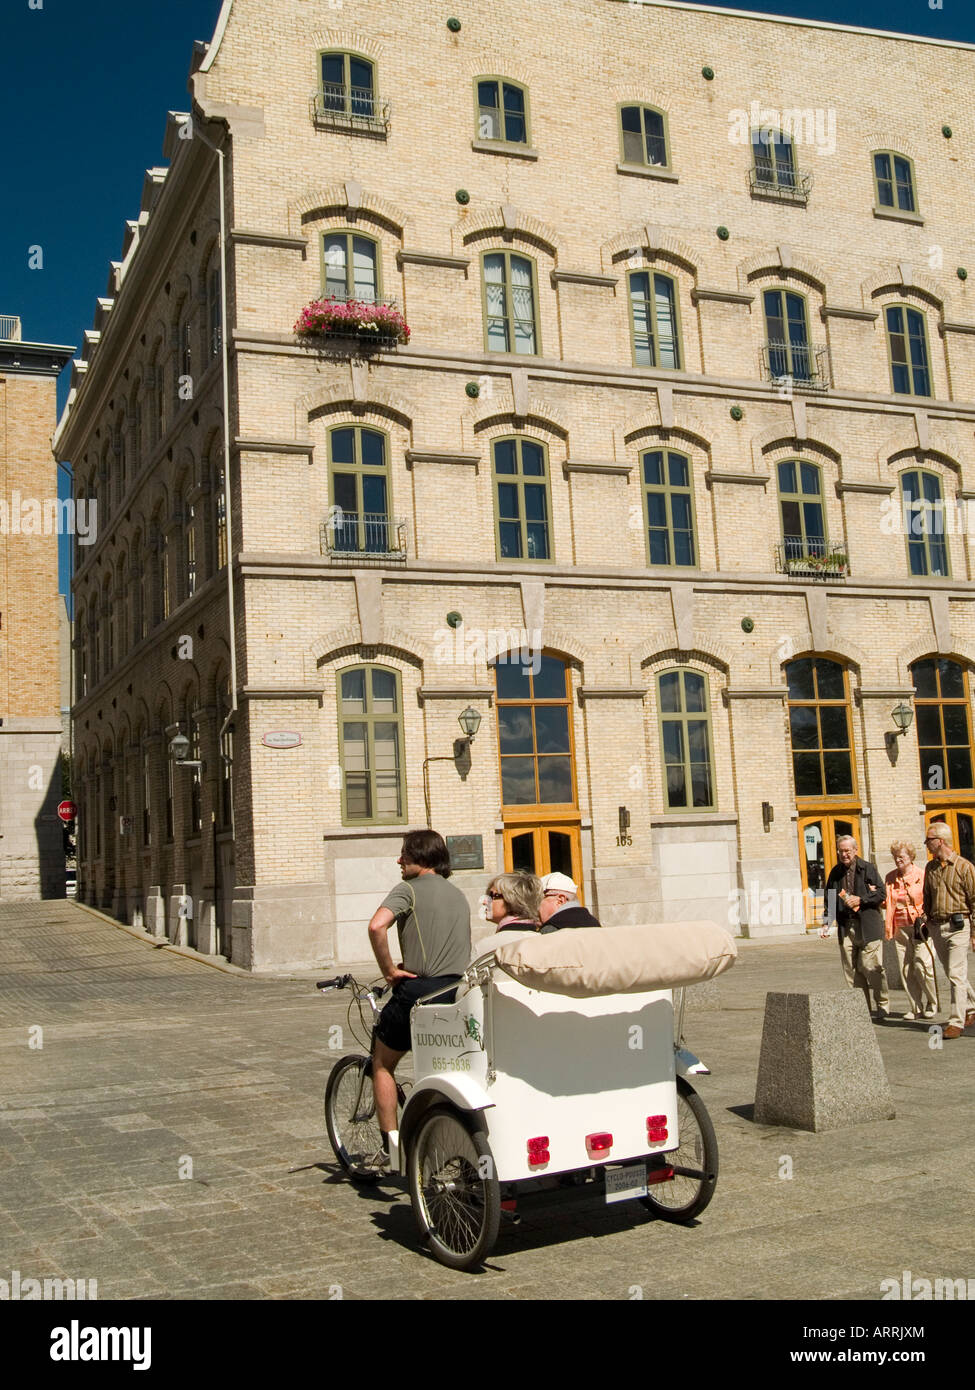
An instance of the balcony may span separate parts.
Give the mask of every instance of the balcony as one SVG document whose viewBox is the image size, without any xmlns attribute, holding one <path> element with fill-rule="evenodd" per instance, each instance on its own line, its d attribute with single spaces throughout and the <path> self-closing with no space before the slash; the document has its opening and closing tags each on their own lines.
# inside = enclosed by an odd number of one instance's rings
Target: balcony
<svg viewBox="0 0 975 1390">
<path fill-rule="evenodd" d="M 776 571 L 807 580 L 845 578 L 849 572 L 849 563 L 847 553 L 843 547 L 830 545 L 825 539 L 786 535 L 784 539 L 784 545 L 776 547 Z"/>
<path fill-rule="evenodd" d="M 0 315 L 0 340 L 20 342 L 22 337 L 21 320 L 19 316 Z"/>
<path fill-rule="evenodd" d="M 309 108 L 312 121 L 316 128 L 337 130 L 385 139 L 390 127 L 391 103 L 373 93 L 372 88 L 326 83 L 309 98 Z"/>
<path fill-rule="evenodd" d="M 370 564 L 405 563 L 407 556 L 407 521 L 401 518 L 392 518 L 383 513 L 355 513 L 342 511 L 336 508 L 326 521 L 322 522 L 320 528 L 321 553 L 337 563 L 352 564 Z"/>
<path fill-rule="evenodd" d="M 763 160 L 749 170 L 749 183 L 752 196 L 804 205 L 808 202 L 813 177 L 811 172 L 778 168 L 770 161 Z"/>
<path fill-rule="evenodd" d="M 829 350 L 827 346 L 802 343 L 798 344 L 770 341 L 763 345 L 761 367 L 762 379 L 790 391 L 818 392 L 827 390 L 831 385 L 831 366 Z"/>
</svg>

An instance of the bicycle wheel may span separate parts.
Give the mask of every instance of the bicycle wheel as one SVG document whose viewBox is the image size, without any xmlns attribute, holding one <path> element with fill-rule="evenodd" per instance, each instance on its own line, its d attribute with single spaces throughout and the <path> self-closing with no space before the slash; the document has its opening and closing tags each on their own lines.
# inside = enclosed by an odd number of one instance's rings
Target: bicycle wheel
<svg viewBox="0 0 975 1390">
<path fill-rule="evenodd" d="M 677 1114 L 679 1147 L 665 1155 L 666 1162 L 677 1170 L 672 1180 L 653 1185 L 646 1197 L 640 1199 L 649 1210 L 662 1219 L 677 1223 L 690 1221 L 707 1207 L 713 1195 L 718 1175 L 718 1150 L 716 1136 L 704 1103 L 690 1085 L 682 1078 L 677 1078 L 678 1101 Z"/>
<path fill-rule="evenodd" d="M 488 1143 L 480 1132 L 471 1130 L 458 1112 L 448 1107 L 434 1107 L 422 1117 L 410 1148 L 408 1167 L 411 1199 L 420 1235 L 428 1239 L 436 1259 L 452 1269 L 469 1270 L 481 1263 L 496 1241 L 500 1218 L 500 1189 Z"/>
<path fill-rule="evenodd" d="M 369 1057 L 359 1055 L 349 1055 L 339 1060 L 329 1075 L 325 1092 L 325 1117 L 328 1136 L 337 1159 L 353 1179 L 363 1182 L 376 1182 L 382 1174 L 372 1166 L 372 1161 L 382 1146 L 382 1139 L 375 1107 Z"/>
</svg>

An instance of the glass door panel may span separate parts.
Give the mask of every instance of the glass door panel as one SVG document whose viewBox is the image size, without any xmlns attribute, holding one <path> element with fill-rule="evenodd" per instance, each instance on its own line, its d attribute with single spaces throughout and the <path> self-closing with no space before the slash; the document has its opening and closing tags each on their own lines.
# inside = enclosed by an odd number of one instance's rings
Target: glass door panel
<svg viewBox="0 0 975 1390">
<path fill-rule="evenodd" d="M 860 824 L 858 815 L 848 814 L 847 816 L 811 815 L 800 817 L 798 823 L 800 865 L 805 906 L 806 928 L 811 930 L 822 925 L 825 896 L 825 886 L 829 873 L 837 862 L 836 838 L 850 834 L 859 842 Z"/>
<path fill-rule="evenodd" d="M 582 883 L 581 840 L 579 825 L 559 824 L 528 827 L 507 827 L 504 832 L 504 852 L 505 872 L 534 872 L 541 877 L 552 872 L 563 872 L 579 886 L 578 897 L 584 902 L 584 891 Z"/>
</svg>

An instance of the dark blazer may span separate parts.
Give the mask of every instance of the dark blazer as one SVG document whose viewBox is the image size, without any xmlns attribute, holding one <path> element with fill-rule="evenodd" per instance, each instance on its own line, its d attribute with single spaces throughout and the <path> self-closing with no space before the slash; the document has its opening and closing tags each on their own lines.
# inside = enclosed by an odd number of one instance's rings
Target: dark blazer
<svg viewBox="0 0 975 1390">
<path fill-rule="evenodd" d="M 829 921 L 831 903 L 835 900 L 835 915 L 840 935 L 859 922 L 861 935 L 864 942 L 882 940 L 884 936 L 884 908 L 886 897 L 884 880 L 873 864 L 857 857 L 855 864 L 853 893 L 861 899 L 860 913 L 854 913 L 846 909 L 838 895 L 847 872 L 846 867 L 839 863 L 831 870 L 826 882 L 825 916 Z M 836 894 L 835 899 L 830 898 L 830 892 Z"/>
<path fill-rule="evenodd" d="M 566 928 L 599 928 L 601 925 L 596 918 L 583 907 L 567 905 L 554 914 L 541 929 L 541 934 L 548 934 Z"/>
</svg>

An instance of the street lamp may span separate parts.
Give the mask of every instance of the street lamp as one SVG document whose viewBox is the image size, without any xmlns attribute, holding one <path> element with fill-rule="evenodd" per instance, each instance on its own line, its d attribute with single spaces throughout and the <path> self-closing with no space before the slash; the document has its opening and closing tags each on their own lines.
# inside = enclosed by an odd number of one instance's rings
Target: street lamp
<svg viewBox="0 0 975 1390">
<path fill-rule="evenodd" d="M 199 770 L 203 770 L 206 764 L 201 760 L 193 760 L 186 757 L 190 750 L 190 741 L 183 733 L 177 733 L 169 743 L 168 752 L 171 759 L 177 766 Z"/>
<path fill-rule="evenodd" d="M 892 761 L 896 759 L 897 751 L 897 739 L 906 735 L 907 731 L 913 720 L 913 710 L 911 706 L 902 700 L 891 712 L 891 717 L 897 728 L 895 732 L 889 730 L 885 732 L 885 746 Z"/>
</svg>

